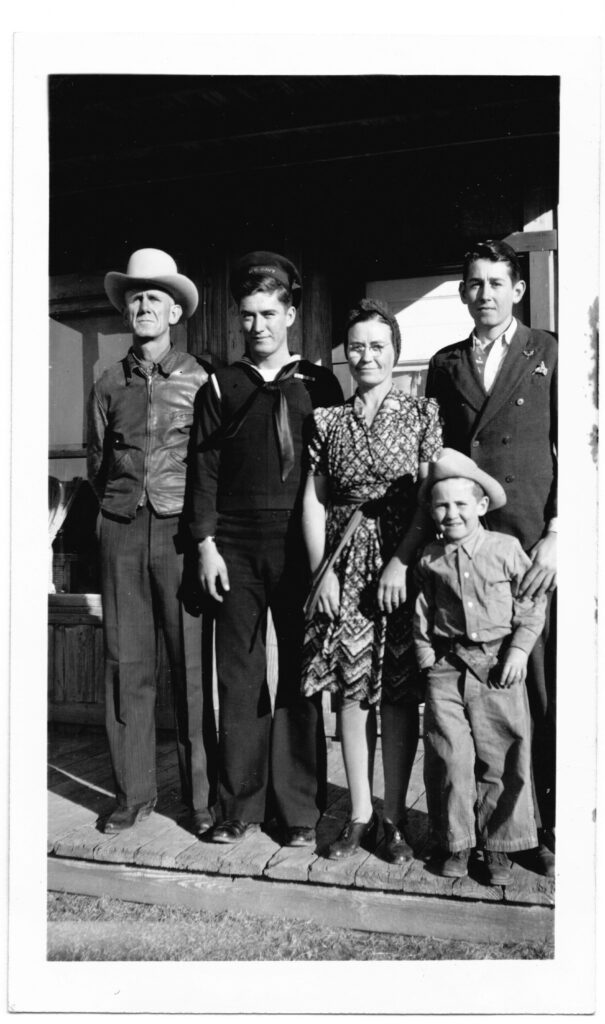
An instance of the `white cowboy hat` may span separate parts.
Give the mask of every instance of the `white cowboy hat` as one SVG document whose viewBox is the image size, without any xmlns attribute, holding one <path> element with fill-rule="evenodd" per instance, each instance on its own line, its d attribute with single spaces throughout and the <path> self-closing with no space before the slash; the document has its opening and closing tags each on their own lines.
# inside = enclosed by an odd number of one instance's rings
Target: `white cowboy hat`
<svg viewBox="0 0 605 1024">
<path fill-rule="evenodd" d="M 156 289 L 167 292 L 182 307 L 184 319 L 190 318 L 197 307 L 199 298 L 197 289 L 191 280 L 178 272 L 174 259 L 164 251 L 152 248 L 136 250 L 130 257 L 126 273 L 112 272 L 107 273 L 104 279 L 105 291 L 113 306 L 121 312 L 124 307 L 124 295 L 127 290 L 138 289 Z"/>
<path fill-rule="evenodd" d="M 418 500 L 422 503 L 430 503 L 430 495 L 433 485 L 439 481 L 450 478 L 464 478 L 478 483 L 489 498 L 489 507 L 490 511 L 503 507 L 506 503 L 507 499 L 504 489 L 496 479 L 480 469 L 472 459 L 456 450 L 448 448 L 443 448 L 436 458 L 429 463 L 428 475 L 421 483 L 418 494 Z"/>
</svg>

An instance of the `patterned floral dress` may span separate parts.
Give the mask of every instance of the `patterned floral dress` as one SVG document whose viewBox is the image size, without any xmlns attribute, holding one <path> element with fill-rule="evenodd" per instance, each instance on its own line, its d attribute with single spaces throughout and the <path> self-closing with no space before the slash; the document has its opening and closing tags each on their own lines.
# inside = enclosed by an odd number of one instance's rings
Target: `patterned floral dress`
<svg viewBox="0 0 605 1024">
<path fill-rule="evenodd" d="M 364 517 L 333 566 L 340 583 L 340 613 L 333 622 L 317 610 L 307 626 L 303 656 L 303 693 L 308 696 L 324 689 L 341 693 L 345 698 L 375 704 L 383 695 L 392 702 L 418 695 L 416 665 L 412 637 L 413 600 L 388 616 L 379 610 L 376 599 L 379 576 L 410 525 L 416 506 L 416 481 L 420 462 L 429 461 L 442 447 L 438 408 L 435 400 L 410 398 L 393 386 L 369 427 L 366 423 L 360 399 L 356 395 L 343 406 L 315 409 L 308 451 L 310 474 L 329 477 L 330 503 L 327 509 L 326 552 L 334 551 L 353 511 L 361 505 Z"/>
</svg>

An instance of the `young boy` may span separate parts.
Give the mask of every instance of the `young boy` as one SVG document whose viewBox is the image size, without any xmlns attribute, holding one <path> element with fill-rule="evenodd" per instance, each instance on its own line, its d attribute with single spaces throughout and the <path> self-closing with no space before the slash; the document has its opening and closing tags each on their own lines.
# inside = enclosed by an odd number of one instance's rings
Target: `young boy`
<svg viewBox="0 0 605 1024">
<path fill-rule="evenodd" d="M 478 521 L 487 511 L 504 507 L 507 498 L 501 485 L 461 452 L 445 448 L 420 487 L 420 501 L 426 501 L 441 538 L 425 547 L 417 572 L 419 588 L 414 623 L 415 646 L 419 665 L 427 674 L 425 713 L 425 779 L 430 825 L 442 848 L 440 874 L 449 877 L 465 877 L 471 848 L 478 842 L 483 847 L 489 883 L 505 885 L 512 879 L 509 853 L 533 848 L 537 842 L 530 774 L 531 737 L 529 711 L 525 681 L 528 657 L 544 626 L 545 598 L 521 599 L 517 590 L 531 562 L 514 536 L 486 531 Z"/>
</svg>

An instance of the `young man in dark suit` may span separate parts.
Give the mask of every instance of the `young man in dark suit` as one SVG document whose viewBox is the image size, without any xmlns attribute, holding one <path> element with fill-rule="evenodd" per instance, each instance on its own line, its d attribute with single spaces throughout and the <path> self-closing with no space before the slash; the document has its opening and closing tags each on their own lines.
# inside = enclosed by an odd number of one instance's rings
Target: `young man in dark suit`
<svg viewBox="0 0 605 1024">
<path fill-rule="evenodd" d="M 539 844 L 533 859 L 538 871 L 551 876 L 554 872 L 555 778 L 555 610 L 553 600 L 556 585 L 557 501 L 557 342 L 551 334 L 528 328 L 513 316 L 513 307 L 520 302 L 526 289 L 516 252 L 507 243 L 489 240 L 476 245 L 465 257 L 460 295 L 475 323 L 471 337 L 440 350 L 430 361 L 425 395 L 438 399 L 443 420 L 444 444 L 472 457 L 479 467 L 504 485 L 509 500 L 503 508 L 486 515 L 487 528 L 517 536 L 532 562 L 523 583 L 522 594 L 534 598 L 547 593 L 548 607 L 545 629 L 529 657 L 527 684 L 533 727 L 532 763 Z"/>
</svg>

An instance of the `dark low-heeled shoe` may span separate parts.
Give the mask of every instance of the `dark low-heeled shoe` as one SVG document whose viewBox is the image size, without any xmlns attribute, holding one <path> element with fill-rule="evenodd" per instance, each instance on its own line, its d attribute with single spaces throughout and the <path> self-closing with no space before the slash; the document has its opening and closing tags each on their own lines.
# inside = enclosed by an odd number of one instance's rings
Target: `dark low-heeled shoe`
<svg viewBox="0 0 605 1024">
<path fill-rule="evenodd" d="M 214 826 L 207 836 L 212 842 L 226 844 L 230 844 L 238 842 L 248 836 L 259 831 L 260 827 L 258 823 L 248 823 L 235 818 Z"/>
<path fill-rule="evenodd" d="M 404 834 L 404 826 L 400 824 L 396 826 L 388 820 L 384 820 L 383 825 L 385 844 L 385 858 L 390 862 L 396 864 L 404 863 L 414 858 L 414 853 Z"/>
<path fill-rule="evenodd" d="M 534 848 L 529 852 L 533 859 L 533 868 L 537 873 L 546 877 L 555 877 L 555 855 L 544 842 L 540 842 L 538 847 Z"/>
<path fill-rule="evenodd" d="M 214 825 L 214 820 L 210 810 L 192 810 L 189 816 L 189 827 L 191 832 L 195 835 L 199 837 L 208 832 Z"/>
<path fill-rule="evenodd" d="M 376 840 L 378 824 L 378 819 L 374 811 L 368 822 L 357 822 L 349 820 L 346 824 L 339 837 L 328 849 L 328 858 L 334 860 L 347 858 L 355 854 L 360 847 L 372 852 L 376 844 Z"/>
<path fill-rule="evenodd" d="M 315 846 L 316 840 L 316 831 L 314 827 L 302 826 L 294 826 L 286 829 L 284 840 L 284 845 L 288 847 L 304 847 Z"/>
<path fill-rule="evenodd" d="M 156 798 L 151 799 L 153 800 L 132 805 L 118 805 L 105 821 L 103 825 L 103 832 L 106 834 L 116 834 L 131 828 L 139 822 L 143 820 L 150 815 L 156 804 Z"/>
</svg>

